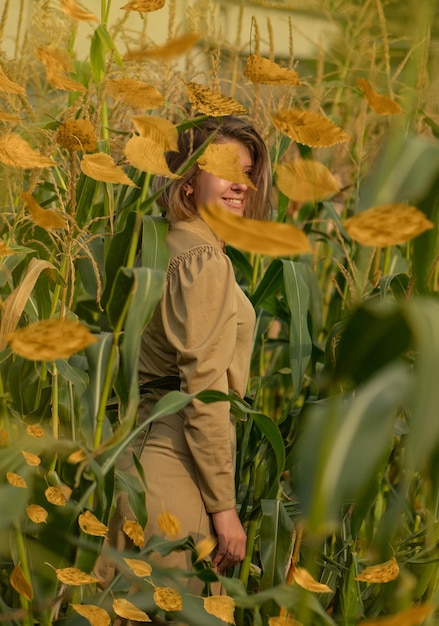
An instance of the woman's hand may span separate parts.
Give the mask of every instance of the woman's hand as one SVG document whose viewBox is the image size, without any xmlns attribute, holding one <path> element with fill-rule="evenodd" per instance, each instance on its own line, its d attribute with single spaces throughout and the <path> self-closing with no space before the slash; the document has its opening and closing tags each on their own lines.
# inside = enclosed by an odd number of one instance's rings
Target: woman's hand
<svg viewBox="0 0 439 626">
<path fill-rule="evenodd" d="M 213 566 L 220 575 L 228 568 L 236 565 L 244 559 L 246 550 L 246 535 L 235 508 L 215 513 L 212 513 L 212 519 L 218 539 L 218 546 L 217 551 L 212 562 Z"/>
</svg>

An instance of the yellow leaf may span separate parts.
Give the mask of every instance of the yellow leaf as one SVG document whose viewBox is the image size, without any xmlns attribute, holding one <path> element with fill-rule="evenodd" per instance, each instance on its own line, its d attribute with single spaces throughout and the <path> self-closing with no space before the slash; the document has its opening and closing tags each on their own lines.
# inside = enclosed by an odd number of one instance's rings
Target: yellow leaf
<svg viewBox="0 0 439 626">
<path fill-rule="evenodd" d="M 144 543 L 144 532 L 142 528 L 138 522 L 133 520 L 125 520 L 122 528 L 124 533 L 133 541 L 134 545 L 139 547 L 143 547 Z"/>
<path fill-rule="evenodd" d="M 31 436 L 37 438 L 41 438 L 45 436 L 46 434 L 45 430 L 40 426 L 38 425 L 27 425 L 26 428 L 26 432 Z"/>
<path fill-rule="evenodd" d="M 193 82 L 190 82 L 186 84 L 186 89 L 189 101 L 198 111 L 207 115 L 217 116 L 230 115 L 243 115 L 248 111 L 238 102 L 232 98 L 223 95 L 207 87 Z"/>
<path fill-rule="evenodd" d="M 7 472 L 6 474 L 6 478 L 9 483 L 13 486 L 20 488 L 26 489 L 27 488 L 27 484 L 25 480 L 18 474 L 13 472 Z"/>
<path fill-rule="evenodd" d="M 67 459 L 66 459 L 68 463 L 73 465 L 78 463 L 84 460 L 86 456 L 84 451 L 82 449 L 78 449 L 69 455 Z"/>
<path fill-rule="evenodd" d="M 308 571 L 304 568 L 296 567 L 293 574 L 294 580 L 297 584 L 306 589 L 313 592 L 318 593 L 331 593 L 333 590 L 328 586 L 315 580 Z"/>
<path fill-rule="evenodd" d="M 363 620 L 357 623 L 357 626 L 417 626 L 423 622 L 436 608 L 435 604 L 425 603 L 404 610 L 396 614 L 389 616 Z"/>
<path fill-rule="evenodd" d="M 382 115 L 397 114 L 402 112 L 400 105 L 395 101 L 392 98 L 378 94 L 372 87 L 368 81 L 362 78 L 357 78 L 357 84 L 364 95 L 367 102 L 372 110 L 377 113 Z"/>
<path fill-rule="evenodd" d="M 126 78 L 108 80 L 106 86 L 106 90 L 114 99 L 134 108 L 149 109 L 153 109 L 164 105 L 164 98 L 157 89 L 139 80 Z"/>
<path fill-rule="evenodd" d="M 66 91 L 85 92 L 86 88 L 83 84 L 71 78 L 67 75 L 61 72 L 55 71 L 51 71 L 47 70 L 47 78 L 50 83 L 57 89 Z"/>
<path fill-rule="evenodd" d="M 108 531 L 108 527 L 98 520 L 89 510 L 84 513 L 79 515 L 78 519 L 78 523 L 82 531 L 87 534 L 94 536 L 106 537 Z"/>
<path fill-rule="evenodd" d="M 314 112 L 295 109 L 285 109 L 278 111 L 272 115 L 272 119 L 275 126 L 282 132 L 297 142 L 312 147 L 327 147 L 348 141 L 352 138 L 330 120 L 324 116 Z"/>
<path fill-rule="evenodd" d="M 25 94 L 25 89 L 9 79 L 0 67 L 0 90 L 9 93 L 13 93 L 18 94 L 24 96 Z"/>
<path fill-rule="evenodd" d="M 390 203 L 377 206 L 367 210 L 343 221 L 343 226 L 352 239 L 364 245 L 382 247 L 400 244 L 405 242 L 434 227 L 433 223 L 425 217 L 424 213 L 412 206 L 401 203 Z"/>
<path fill-rule="evenodd" d="M 258 254 L 273 256 L 280 256 L 301 254 L 311 252 L 311 247 L 309 239 L 301 230 L 290 224 L 263 221 L 244 218 L 235 215 L 219 206 L 200 207 L 199 212 L 203 219 L 220 238 L 227 243 L 239 249 Z"/>
<path fill-rule="evenodd" d="M 214 595 L 203 599 L 204 609 L 209 613 L 228 623 L 235 624 L 234 614 L 235 604 L 234 600 L 230 596 L 222 595 Z"/>
<path fill-rule="evenodd" d="M 172 513 L 166 510 L 164 510 L 159 516 L 158 520 L 158 524 L 161 529 L 164 533 L 170 537 L 177 537 L 180 532 L 180 522 L 178 518 Z"/>
<path fill-rule="evenodd" d="M 22 121 L 21 117 L 18 115 L 9 113 L 8 111 L 0 110 L 0 119 L 1 121 L 18 123 Z"/>
<path fill-rule="evenodd" d="M 48 512 L 42 506 L 34 504 L 26 506 L 26 512 L 29 518 L 35 523 L 45 523 L 48 516 Z"/>
<path fill-rule="evenodd" d="M 67 585 L 78 586 L 86 584 L 91 584 L 95 582 L 99 582 L 99 579 L 91 575 L 86 573 L 75 567 L 68 567 L 68 568 L 55 569 L 57 579 Z"/>
<path fill-rule="evenodd" d="M 321 163 L 309 160 L 300 159 L 289 163 L 277 164 L 276 169 L 277 177 L 276 184 L 280 191 L 292 200 L 299 202 L 311 202 L 327 198 L 339 192 L 339 185 L 329 170 Z"/>
<path fill-rule="evenodd" d="M 96 342 L 97 338 L 91 334 L 87 328 L 78 321 L 66 319 L 52 319 L 40 321 L 19 329 L 12 333 L 9 342 L 13 351 L 25 358 L 38 361 L 49 361 L 58 359 L 67 358 L 83 349 L 89 345 Z"/>
<path fill-rule="evenodd" d="M 24 597 L 30 602 L 33 600 L 33 591 L 32 587 L 30 583 L 27 579 L 20 564 L 19 564 L 14 567 L 11 573 L 9 579 L 11 585 L 18 593 Z"/>
<path fill-rule="evenodd" d="M 302 623 L 289 616 L 277 616 L 275 617 L 270 617 L 268 620 L 268 626 L 302 626 Z"/>
<path fill-rule="evenodd" d="M 94 21 L 99 22 L 99 20 L 94 14 L 83 11 L 76 2 L 75 0 L 61 0 L 61 7 L 65 14 L 74 19 L 84 21 Z"/>
<path fill-rule="evenodd" d="M 109 626 L 111 622 L 111 618 L 105 609 L 94 605 L 89 605 L 71 604 L 72 608 L 79 614 L 88 620 L 91 626 Z"/>
<path fill-rule="evenodd" d="M 66 221 L 57 213 L 55 211 L 48 209 L 43 209 L 33 197 L 32 195 L 24 191 L 21 195 L 22 200 L 26 205 L 35 224 L 49 231 L 58 228 L 66 229 L 67 225 Z"/>
<path fill-rule="evenodd" d="M 389 560 L 379 564 L 367 567 L 355 578 L 355 580 L 373 583 L 382 583 L 389 582 L 397 578 L 399 574 L 399 566 L 394 556 Z"/>
<path fill-rule="evenodd" d="M 3 241 L 0 240 L 0 258 L 5 258 L 3 257 L 11 256 L 15 254 L 13 250 Z"/>
<path fill-rule="evenodd" d="M 243 170 L 240 163 L 238 148 L 235 143 L 212 143 L 207 146 L 204 152 L 197 161 L 199 167 L 219 178 L 227 180 L 234 183 L 240 183 L 245 184 L 256 191 L 255 186 Z"/>
<path fill-rule="evenodd" d="M 139 115 L 137 116 L 131 116 L 135 127 L 141 137 L 146 137 L 150 139 L 160 146 L 165 151 L 178 151 L 178 129 L 173 123 L 163 118 L 153 116 Z"/>
<path fill-rule="evenodd" d="M 58 126 L 56 137 L 59 144 L 66 149 L 77 151 L 95 151 L 97 140 L 94 128 L 92 124 L 89 120 L 81 119 L 76 119 L 63 122 Z"/>
<path fill-rule="evenodd" d="M 280 67 L 279 65 L 274 62 L 257 55 L 250 55 L 247 59 L 244 74 L 248 79 L 255 83 L 266 84 L 300 85 L 300 80 L 299 75 L 294 70 Z"/>
<path fill-rule="evenodd" d="M 166 611 L 177 611 L 182 610 L 182 597 L 180 593 L 174 589 L 167 587 L 154 587 L 153 597 L 154 601 L 158 607 Z"/>
<path fill-rule="evenodd" d="M 191 49 L 200 38 L 199 33 L 186 33 L 179 37 L 168 41 L 164 45 L 154 48 L 144 48 L 134 51 L 130 51 L 124 55 L 124 60 L 135 61 L 141 61 L 147 58 L 152 58 L 169 59 L 187 52 Z"/>
<path fill-rule="evenodd" d="M 42 155 L 38 152 L 32 149 L 30 145 L 25 140 L 13 133 L 6 133 L 0 137 L 0 162 L 6 165 L 27 169 L 52 167 L 56 164 L 49 158 Z"/>
<path fill-rule="evenodd" d="M 196 562 L 203 560 L 210 556 L 217 544 L 217 539 L 212 536 L 208 536 L 201 540 L 195 545 L 195 549 L 198 555 Z"/>
<path fill-rule="evenodd" d="M 121 167 L 116 165 L 112 157 L 104 153 L 99 152 L 99 153 L 85 155 L 81 161 L 81 170 L 89 177 L 99 181 L 124 184 L 125 185 L 137 187 L 137 186 L 125 173 Z"/>
<path fill-rule="evenodd" d="M 175 179 L 180 177 L 173 173 L 169 168 L 167 164 L 163 149 L 150 138 L 134 135 L 127 143 L 125 149 L 125 155 L 129 162 L 137 168 L 154 175 L 162 176 Z"/>
<path fill-rule="evenodd" d="M 35 47 L 36 54 L 41 61 L 46 67 L 49 73 L 53 72 L 58 73 L 68 72 L 73 70 L 73 61 L 69 54 L 65 50 L 56 48 L 52 46 L 46 47 Z"/>
<path fill-rule="evenodd" d="M 151 620 L 147 614 L 143 611 L 139 609 L 130 602 L 123 598 L 113 600 L 113 610 L 118 616 L 128 620 L 150 622 Z"/>
<path fill-rule="evenodd" d="M 127 564 L 131 571 L 137 576 L 142 578 L 150 576 L 152 571 L 152 568 L 150 564 L 144 561 L 138 559 L 122 558 Z"/>
<path fill-rule="evenodd" d="M 23 450 L 21 450 L 21 452 L 25 459 L 27 464 L 31 466 L 38 466 L 42 463 L 40 457 L 32 453 L 27 452 Z"/>
<path fill-rule="evenodd" d="M 144 12 L 152 12 L 163 8 L 165 4 L 165 0 L 132 0 L 125 5 L 121 9 L 133 11 Z"/>
<path fill-rule="evenodd" d="M 66 498 L 60 488 L 50 486 L 45 491 L 45 496 L 48 501 L 52 504 L 59 506 L 65 506 L 66 502 Z"/>
</svg>

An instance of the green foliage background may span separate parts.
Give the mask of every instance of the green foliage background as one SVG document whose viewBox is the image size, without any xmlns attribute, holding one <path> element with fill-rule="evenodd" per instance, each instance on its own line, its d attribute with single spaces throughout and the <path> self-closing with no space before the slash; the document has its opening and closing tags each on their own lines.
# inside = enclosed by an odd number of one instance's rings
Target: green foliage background
<svg viewBox="0 0 439 626">
<path fill-rule="evenodd" d="M 79 171 L 80 154 L 68 151 L 56 144 L 56 130 L 63 119 L 91 119 L 99 139 L 99 151 L 110 153 L 125 166 L 122 147 L 132 131 L 129 110 L 105 96 L 104 80 L 127 75 L 157 86 L 166 103 L 153 113 L 183 126 L 187 115 L 184 80 L 202 80 L 244 103 L 270 146 L 274 166 L 281 158 L 311 157 L 326 164 L 340 182 L 342 191 L 329 201 L 296 205 L 274 189 L 275 219 L 302 227 L 313 242 L 313 254 L 294 259 L 262 257 L 229 248 L 239 280 L 256 308 L 257 321 L 248 404 L 230 397 L 238 419 L 239 448 L 237 478 L 240 514 L 248 532 L 248 554 L 240 569 L 222 582 L 236 603 L 236 624 L 265 624 L 283 610 L 304 624 L 352 624 L 380 616 L 393 615 L 422 603 L 438 606 L 438 520 L 439 402 L 436 370 L 439 357 L 438 251 L 437 239 L 439 161 L 437 91 L 437 9 L 434 1 L 404 4 L 405 15 L 392 1 L 321 1 L 319 11 L 337 27 L 338 36 L 313 59 L 300 60 L 295 66 L 304 81 L 300 87 L 254 85 L 241 77 L 249 46 L 231 42 L 212 27 L 215 2 L 192 2 L 187 9 L 187 28 L 206 33 L 198 48 L 181 60 L 123 61 L 122 47 L 152 43 L 146 16 L 139 15 L 139 33 L 124 30 L 124 19 L 108 24 L 111 0 L 103 1 L 86 60 L 74 61 L 72 76 L 87 88 L 84 94 L 53 89 L 32 49 L 47 24 L 58 24 L 66 50 L 73 56 L 77 23 L 65 17 L 56 2 L 35 2 L 34 27 L 12 60 L 1 55 L 0 64 L 7 76 L 26 87 L 26 97 L 2 92 L 2 109 L 21 116 L 21 122 L 0 122 L 2 133 L 13 131 L 58 162 L 55 168 L 28 170 L 1 165 L 1 235 L 13 254 L 1 258 L 2 329 L 7 325 L 11 293 L 20 300 L 18 326 L 60 316 L 81 319 L 99 340 L 73 357 L 48 363 L 27 361 L 5 347 L 0 354 L 0 620 L 6 624 L 84 623 L 70 603 L 96 604 L 112 612 L 112 597 L 125 597 L 134 578 L 117 553 L 113 555 L 122 569 L 109 588 L 67 587 L 58 582 L 54 569 L 73 566 L 91 572 L 103 540 L 80 532 L 77 516 L 87 509 L 107 524 L 118 492 L 126 492 L 138 521 L 144 525 L 143 476 L 131 477 L 118 469 L 117 462 L 136 434 L 138 339 L 160 296 L 166 262 L 158 244 L 165 236 L 152 189 L 151 175 L 125 168 L 139 189 L 97 182 Z M 343 218 L 387 201 L 417 205 L 436 227 L 404 245 L 379 249 L 359 245 L 343 231 Z M 292 106 L 325 114 L 351 135 L 352 142 L 317 151 L 293 142 L 272 127 L 270 112 Z M 67 231 L 46 231 L 32 221 L 21 200 L 21 192 L 30 191 L 43 208 L 52 208 L 68 219 Z M 368 107 L 355 82 L 359 76 L 368 79 L 379 92 L 396 98 L 404 111 L 400 116 L 379 116 Z M 388 583 L 364 583 L 354 579 L 367 566 L 394 558 L 399 562 L 399 577 Z M 206 626 L 222 622 L 204 611 L 202 599 L 185 595 L 178 622 Z M 131 600 L 159 620 L 167 617 L 153 602 L 151 581 L 135 580 L 141 590 Z M 333 591 L 318 595 L 290 581 L 297 563 Z M 152 550 L 194 549 L 191 539 L 173 544 L 158 537 L 131 558 L 147 558 Z M 18 563 L 34 589 L 31 602 L 11 586 L 9 576 Z M 188 402 L 189 397 L 174 391 L 158 404 L 150 420 Z M 276 36 L 267 24 L 253 23 L 252 50 L 257 53 L 266 25 L 272 57 L 276 58 Z M 65 507 L 48 504 L 43 491 L 50 485 L 72 490 Z M 48 509 L 47 524 L 33 524 L 25 513 L 30 502 Z M 153 583 L 178 585 L 173 573 L 154 570 Z M 27 489 L 16 488 L 5 479 L 9 471 L 25 478 Z M 169 2 L 169 37 L 176 35 L 175 3 Z M 22 450 L 39 455 L 43 462 L 37 467 L 27 465 Z M 27 425 L 42 425 L 46 437 L 30 437 Z M 81 448 L 86 461 L 72 465 L 67 458 Z M 108 409 L 108 400 L 117 395 L 120 411 Z M 208 581 L 213 577 L 203 563 L 198 576 Z M 216 401 L 216 394 L 203 394 L 204 401 Z M 290 57 L 281 63 L 293 65 L 293 39 Z M 10 3 L 3 3 L 3 25 Z M 434 610 L 425 622 L 435 624 Z M 197 65 L 202 56 L 210 67 Z M 236 25 L 247 33 L 249 24 Z"/>
</svg>

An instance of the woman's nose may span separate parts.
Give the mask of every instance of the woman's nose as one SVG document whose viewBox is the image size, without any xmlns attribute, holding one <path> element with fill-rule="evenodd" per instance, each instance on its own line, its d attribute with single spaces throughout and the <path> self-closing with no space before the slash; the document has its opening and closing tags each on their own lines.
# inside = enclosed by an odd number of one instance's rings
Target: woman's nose
<svg viewBox="0 0 439 626">
<path fill-rule="evenodd" d="M 236 183 L 236 182 L 232 184 L 232 189 L 235 189 L 245 191 L 248 189 L 248 185 L 245 183 Z"/>
</svg>

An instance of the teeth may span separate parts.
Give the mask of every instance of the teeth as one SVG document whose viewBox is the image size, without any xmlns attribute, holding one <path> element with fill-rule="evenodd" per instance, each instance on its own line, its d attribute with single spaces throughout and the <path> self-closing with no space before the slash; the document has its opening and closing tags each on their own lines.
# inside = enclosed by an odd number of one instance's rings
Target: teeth
<svg viewBox="0 0 439 626">
<path fill-rule="evenodd" d="M 238 205 L 239 205 L 243 202 L 241 200 L 235 199 L 230 199 L 226 198 L 225 200 L 228 202 Z"/>
</svg>

